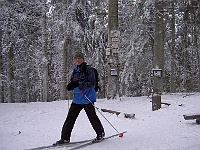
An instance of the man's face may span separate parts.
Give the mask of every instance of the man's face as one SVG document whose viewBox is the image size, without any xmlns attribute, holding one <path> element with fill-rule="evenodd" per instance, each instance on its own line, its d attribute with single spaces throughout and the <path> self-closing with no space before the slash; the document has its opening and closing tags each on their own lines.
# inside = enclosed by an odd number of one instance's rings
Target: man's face
<svg viewBox="0 0 200 150">
<path fill-rule="evenodd" d="M 74 58 L 74 61 L 76 65 L 81 65 L 84 61 L 84 59 L 82 58 L 76 57 L 78 58 Z"/>
</svg>

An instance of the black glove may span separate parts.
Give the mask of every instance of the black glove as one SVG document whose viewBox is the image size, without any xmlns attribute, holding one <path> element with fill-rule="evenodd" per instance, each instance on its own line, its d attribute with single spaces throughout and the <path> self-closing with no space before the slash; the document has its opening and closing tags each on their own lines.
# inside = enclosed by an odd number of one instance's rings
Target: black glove
<svg viewBox="0 0 200 150">
<path fill-rule="evenodd" d="M 67 86 L 67 90 L 70 91 L 79 86 L 78 81 L 74 82 L 70 82 Z"/>
</svg>

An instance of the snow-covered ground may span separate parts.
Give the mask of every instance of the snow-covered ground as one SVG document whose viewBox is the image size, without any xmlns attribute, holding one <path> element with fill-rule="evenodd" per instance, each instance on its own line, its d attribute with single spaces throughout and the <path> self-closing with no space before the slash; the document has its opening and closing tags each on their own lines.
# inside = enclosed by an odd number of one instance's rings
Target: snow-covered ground
<svg viewBox="0 0 200 150">
<path fill-rule="evenodd" d="M 146 97 L 122 97 L 121 100 L 113 100 L 99 99 L 95 105 L 99 108 L 103 108 L 121 112 L 122 114 L 118 116 L 109 113 L 103 112 L 102 113 L 112 124 L 119 132 L 127 131 L 123 138 L 115 137 L 87 147 L 83 148 L 85 150 L 159 150 L 200 150 L 200 125 L 196 124 L 194 120 L 184 120 L 183 114 L 200 113 L 200 93 L 194 93 L 184 98 L 185 94 L 162 95 L 162 102 L 170 103 L 170 106 L 162 105 L 161 109 L 152 112 L 151 99 Z M 64 121 L 68 111 L 68 102 L 71 103 L 71 101 L 56 101 L 54 102 L 48 102 L 22 103 L 8 104 L 4 103 L 0 104 L 0 150 L 22 150 L 45 145 L 49 145 L 60 139 L 60 132 Z M 83 109 L 77 120 L 72 133 L 71 141 L 76 141 L 94 138 L 95 134 Z M 101 120 L 107 136 L 117 133 L 105 119 L 104 119 L 98 111 L 97 113 Z M 124 118 L 123 113 L 136 113 L 135 119 L 130 119 Z M 68 148 L 61 148 L 66 150 Z"/>
</svg>

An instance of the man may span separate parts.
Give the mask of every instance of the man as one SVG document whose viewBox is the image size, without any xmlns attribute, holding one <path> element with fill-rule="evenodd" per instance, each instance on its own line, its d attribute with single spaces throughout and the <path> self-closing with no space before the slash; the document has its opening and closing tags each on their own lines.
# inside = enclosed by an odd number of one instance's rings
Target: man
<svg viewBox="0 0 200 150">
<path fill-rule="evenodd" d="M 105 133 L 102 125 L 95 111 L 94 103 L 96 100 L 96 93 L 94 88 L 95 86 L 95 75 L 94 71 L 92 67 L 85 64 L 87 64 L 84 60 L 84 54 L 80 52 L 77 52 L 74 57 L 74 61 L 76 65 L 71 76 L 71 79 L 67 86 L 67 90 L 70 91 L 70 90 L 74 90 L 74 95 L 73 100 L 71 105 L 66 119 L 63 126 L 60 140 L 56 142 L 56 144 L 60 144 L 69 143 L 70 141 L 71 133 L 76 120 L 81 110 L 84 109 L 91 124 L 97 135 L 95 139 L 93 140 L 94 142 L 101 141 L 105 135 Z M 79 91 L 82 90 L 86 95 L 89 99 L 89 100 Z"/>
</svg>

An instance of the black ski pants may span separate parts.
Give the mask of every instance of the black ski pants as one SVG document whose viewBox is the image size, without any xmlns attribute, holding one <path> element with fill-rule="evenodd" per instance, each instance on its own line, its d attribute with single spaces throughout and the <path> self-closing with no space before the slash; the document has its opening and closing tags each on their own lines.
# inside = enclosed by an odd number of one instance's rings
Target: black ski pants
<svg viewBox="0 0 200 150">
<path fill-rule="evenodd" d="M 96 114 L 95 108 L 91 103 L 89 104 L 78 104 L 72 103 L 69 110 L 68 114 L 63 126 L 61 135 L 61 139 L 70 140 L 72 130 L 74 126 L 76 120 L 81 110 L 84 109 L 91 124 L 97 135 L 102 135 L 102 131 L 103 133 L 104 131 L 103 127 L 97 115 Z"/>
</svg>

